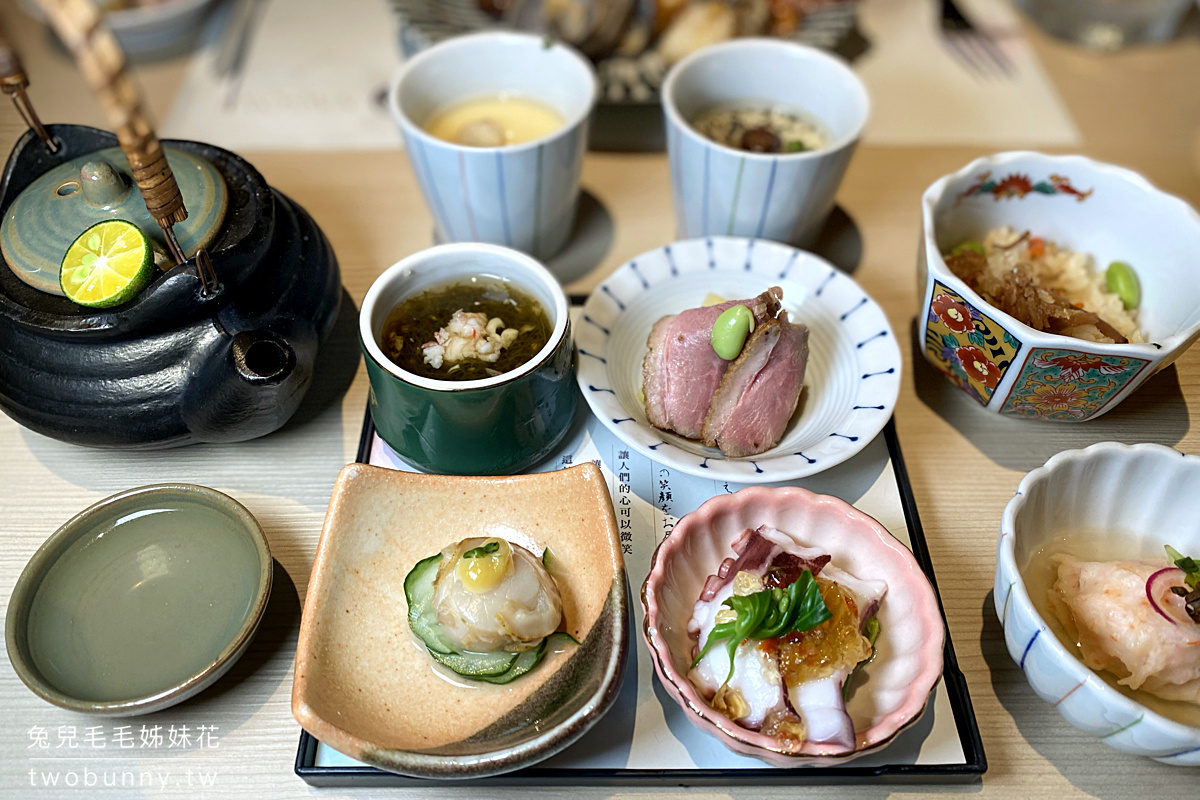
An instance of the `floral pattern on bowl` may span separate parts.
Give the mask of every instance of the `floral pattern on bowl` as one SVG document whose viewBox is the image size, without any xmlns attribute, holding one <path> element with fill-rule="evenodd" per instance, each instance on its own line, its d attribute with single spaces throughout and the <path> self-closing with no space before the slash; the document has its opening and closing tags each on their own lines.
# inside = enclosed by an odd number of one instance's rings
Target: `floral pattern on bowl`
<svg viewBox="0 0 1200 800">
<path fill-rule="evenodd" d="M 1031 354 L 1001 410 L 1002 414 L 1061 420 L 1082 420 L 1094 415 L 1144 369 L 1149 362 L 1140 358 L 1094 355 L 1078 351 L 1055 349 L 1036 349 Z"/>
<path fill-rule="evenodd" d="M 664 466 L 694 476 L 746 484 L 779 482 L 816 474 L 845 461 L 871 443 L 890 418 L 900 392 L 901 360 L 898 343 L 883 310 L 850 278 L 819 257 L 773 241 L 732 237 L 712 237 L 680 241 L 640 255 L 620 267 L 589 296 L 575 334 L 578 359 L 576 373 L 583 395 L 599 419 L 621 440 Z M 662 316 L 700 305 L 709 292 L 731 300 L 752 297 L 775 285 L 783 289 L 782 305 L 792 320 L 810 327 L 810 354 L 799 405 L 777 446 L 755 456 L 728 459 L 718 450 L 653 427 L 647 419 L 642 399 L 642 363 L 651 326 Z"/>
<path fill-rule="evenodd" d="M 1010 173 L 998 179 L 993 178 L 990 169 L 977 176 L 973 184 L 957 196 L 956 202 L 972 196 L 989 195 L 995 200 L 1014 198 L 1021 199 L 1032 193 L 1047 195 L 1063 194 L 1074 197 L 1077 201 L 1084 202 L 1095 190 L 1080 191 L 1073 186 L 1069 177 L 1057 174 L 1050 174 L 1047 180 L 1034 181 L 1027 174 Z"/>
<path fill-rule="evenodd" d="M 1126 445 L 1106 441 L 1081 450 L 1063 451 L 1024 477 L 1001 518 L 993 596 L 1009 653 L 1039 697 L 1050 703 L 1069 723 L 1119 751 L 1147 756 L 1169 764 L 1200 767 L 1200 728 L 1178 723 L 1109 685 L 1063 645 L 1033 604 L 1021 572 L 1035 552 L 1067 531 L 1117 531 L 1132 541 L 1132 549 L 1140 552 L 1144 541 L 1157 550 L 1167 543 L 1186 553 L 1200 552 L 1200 531 L 1193 522 L 1200 514 L 1200 459 L 1157 444 Z"/>
<path fill-rule="evenodd" d="M 983 314 L 950 289 L 936 281 L 924 335 L 927 358 L 964 391 L 985 406 L 999 382 L 1020 350 L 1021 344 L 991 318 Z"/>
<path fill-rule="evenodd" d="M 699 729 L 714 736 L 733 751 L 781 767 L 826 766 L 843 763 L 885 746 L 902 730 L 919 718 L 941 673 L 944 628 L 935 593 L 911 553 L 878 522 L 840 499 L 794 487 L 750 487 L 729 495 L 718 495 L 681 519 L 656 550 L 641 596 L 645 614 L 643 634 L 652 654 L 654 668 L 667 693 L 683 708 L 686 718 Z M 837 753 L 835 747 L 806 742 L 797 751 L 787 749 L 766 735 L 740 727 L 710 707 L 685 677 L 697 642 L 686 629 L 706 579 L 733 553 L 731 544 L 745 529 L 769 523 L 802 545 L 817 547 L 833 556 L 833 564 L 860 578 L 885 580 L 889 587 L 878 613 L 881 626 L 876 658 L 866 667 L 866 682 L 851 693 L 847 709 L 855 724 L 857 747 L 852 753 Z"/>
<path fill-rule="evenodd" d="M 981 158 L 932 184 L 922 197 L 923 233 L 918 263 L 921 298 L 920 333 L 925 358 L 989 411 L 1025 418 L 1074 422 L 1092 419 L 1112 409 L 1154 373 L 1169 365 L 1200 336 L 1200 286 L 1194 279 L 1195 252 L 1200 252 L 1200 214 L 1179 198 L 1163 193 L 1136 173 L 1079 156 L 1051 156 L 1029 152 L 1009 152 Z M 1070 250 L 1090 255 L 1097 270 L 1116 260 L 1132 264 L 1140 284 L 1139 324 L 1148 341 L 1135 344 L 1101 344 L 1034 330 L 988 303 L 948 269 L 941 254 L 966 241 L 981 241 L 988 231 L 1006 225 L 1031 232 Z"/>
</svg>

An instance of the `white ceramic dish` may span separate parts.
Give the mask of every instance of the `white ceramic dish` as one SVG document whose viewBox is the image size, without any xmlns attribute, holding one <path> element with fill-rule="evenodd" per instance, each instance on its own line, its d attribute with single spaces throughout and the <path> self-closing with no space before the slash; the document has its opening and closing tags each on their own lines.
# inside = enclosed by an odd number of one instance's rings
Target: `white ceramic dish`
<svg viewBox="0 0 1200 800">
<path fill-rule="evenodd" d="M 835 497 L 819 495 L 797 487 L 749 487 L 731 495 L 719 494 L 680 520 L 656 551 L 642 593 L 645 611 L 644 636 L 654 658 L 654 666 L 668 694 L 683 707 L 687 720 L 739 754 L 758 758 L 778 767 L 832 766 L 880 749 L 920 716 L 942 671 L 944 628 L 934 591 L 912 554 L 877 521 Z M 733 554 L 732 543 L 744 530 L 768 523 L 803 546 L 816 547 L 833 556 L 832 564 L 863 580 L 884 580 L 888 586 L 877 616 L 881 624 L 874 660 L 865 667 L 866 681 L 853 690 L 846 708 L 854 723 L 856 747 L 852 752 L 841 752 L 835 745 L 805 742 L 798 748 L 788 748 L 767 735 L 741 727 L 710 707 L 686 678 L 696 641 L 686 628 L 708 576 Z"/>
<path fill-rule="evenodd" d="M 1200 336 L 1200 284 L 1195 281 L 1196 253 L 1200 251 L 1200 215 L 1183 200 L 1160 191 L 1138 173 L 1078 156 L 1052 156 L 1029 152 L 1009 152 L 981 158 L 930 185 L 922 199 L 923 229 L 918 264 L 921 305 L 917 314 L 924 357 L 989 411 L 1017 417 L 1073 422 L 1094 418 L 1112 409 L 1156 372 L 1169 365 Z M 1040 236 L 1067 249 L 1089 254 L 1100 271 L 1117 259 L 1134 266 L 1141 288 L 1138 323 L 1149 342 L 1136 344 L 1101 344 L 1035 330 L 989 304 L 948 269 L 941 254 L 968 240 L 982 241 L 986 232 L 1005 225 Z"/>
<path fill-rule="evenodd" d="M 108 11 L 104 12 L 104 19 L 125 52 L 129 55 L 156 55 L 165 54 L 198 32 L 215 0 L 165 0 L 153 5 Z M 46 17 L 36 0 L 18 0 L 19 5 L 30 16 L 45 23 Z"/>
<path fill-rule="evenodd" d="M 588 297 L 576 334 L 577 375 L 584 397 L 604 424 L 632 448 L 668 467 L 695 476 L 748 484 L 777 482 L 816 474 L 854 456 L 878 434 L 892 414 L 900 390 L 901 361 L 898 344 L 883 310 L 850 278 L 819 257 L 772 241 L 722 237 L 681 241 L 641 255 L 621 266 Z M 783 306 L 793 320 L 810 326 L 810 355 L 798 409 L 777 446 L 755 457 L 725 458 L 720 451 L 650 426 L 641 399 L 642 363 L 651 326 L 661 317 L 700 305 L 709 292 L 731 300 L 752 297 L 777 284 L 783 289 Z"/>
<path fill-rule="evenodd" d="M 435 222 L 437 238 L 444 242 L 483 242 L 511 247 L 544 260 L 556 255 L 567 242 L 575 222 L 583 155 L 587 149 L 589 119 L 597 94 L 596 76 L 590 63 L 569 46 L 526 33 L 489 31 L 448 39 L 412 57 L 401 67 L 388 94 L 388 107 L 404 138 L 411 165 Z M 459 102 L 507 94 L 541 102 L 561 114 L 563 125 L 546 136 L 524 143 L 500 147 L 472 147 L 446 142 L 427 133 L 422 126 L 436 113 Z"/>
<path fill-rule="evenodd" d="M 773 38 L 738 38 L 700 49 L 679 62 L 666 77 L 662 90 L 678 237 L 685 238 L 724 233 L 773 239 L 805 247 L 814 242 L 834 203 L 834 198 L 869 116 L 870 100 L 865 86 L 845 60 L 817 48 Z M 718 144 L 697 132 L 689 122 L 712 108 L 757 104 L 792 109 L 809 117 L 826 135 L 827 143 L 813 150 L 791 153 L 753 153 Z"/>
<path fill-rule="evenodd" d="M 1057 454 L 1043 466 L 1027 474 L 1004 512 L 998 546 L 994 598 L 1009 652 L 1039 696 L 1054 706 L 1068 722 L 1116 749 L 1176 765 L 1200 766 L 1200 728 L 1184 725 L 1167 718 L 1110 686 L 1063 646 L 1033 605 L 1020 571 L 1037 548 L 1066 531 L 1085 530 L 1121 531 L 1133 540 L 1172 545 L 1185 554 L 1200 552 L 1200 530 L 1194 522 L 1200 515 L 1200 459 L 1160 445 L 1142 444 L 1131 446 L 1108 442 Z"/>
</svg>

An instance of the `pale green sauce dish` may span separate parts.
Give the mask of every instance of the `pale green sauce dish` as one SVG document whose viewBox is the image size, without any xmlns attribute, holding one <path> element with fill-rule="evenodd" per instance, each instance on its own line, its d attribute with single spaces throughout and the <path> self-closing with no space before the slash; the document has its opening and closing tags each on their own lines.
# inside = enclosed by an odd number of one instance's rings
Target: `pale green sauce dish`
<svg viewBox="0 0 1200 800">
<path fill-rule="evenodd" d="M 6 638 L 9 656 L 17 673 L 30 689 L 51 703 L 74 710 L 116 716 L 148 713 L 178 703 L 214 683 L 246 649 L 264 613 L 271 586 L 272 562 L 265 537 L 253 515 L 231 498 L 212 489 L 184 484 L 142 487 L 107 498 L 68 521 L 35 553 L 19 579 L 8 608 Z"/>
</svg>

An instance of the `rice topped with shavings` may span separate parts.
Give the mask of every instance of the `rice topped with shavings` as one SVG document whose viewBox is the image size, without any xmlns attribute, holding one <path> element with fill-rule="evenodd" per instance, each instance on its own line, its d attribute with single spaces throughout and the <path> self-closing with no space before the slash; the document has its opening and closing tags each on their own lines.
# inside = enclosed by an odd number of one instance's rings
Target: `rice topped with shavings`
<svg viewBox="0 0 1200 800">
<path fill-rule="evenodd" d="M 1092 312 L 1114 327 L 1133 344 L 1147 341 L 1140 329 L 1137 309 L 1126 309 L 1119 296 L 1107 290 L 1105 277 L 1088 254 L 1063 248 L 1053 241 L 1041 239 L 1008 226 L 989 230 L 983 241 L 989 269 L 998 272 L 1011 272 L 1019 263 L 1029 264 L 1039 284 L 1063 296 L 1077 307 Z M 1073 337 L 1090 341 L 1109 341 L 1098 330 L 1093 333 L 1088 326 L 1071 332 Z"/>
</svg>

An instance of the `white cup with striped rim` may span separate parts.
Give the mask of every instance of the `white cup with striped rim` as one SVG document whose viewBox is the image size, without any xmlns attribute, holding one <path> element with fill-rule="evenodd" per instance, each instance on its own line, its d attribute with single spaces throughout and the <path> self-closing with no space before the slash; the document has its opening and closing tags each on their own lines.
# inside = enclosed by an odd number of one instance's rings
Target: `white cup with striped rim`
<svg viewBox="0 0 1200 800">
<path fill-rule="evenodd" d="M 590 63 L 571 47 L 533 35 L 508 32 L 487 32 L 448 39 L 416 55 L 402 66 L 389 92 L 388 106 L 403 135 L 410 162 L 434 219 L 438 238 L 444 242 L 481 242 L 513 247 L 544 261 L 559 252 L 568 240 L 575 220 L 583 155 L 587 148 L 588 120 L 598 92 L 595 73 Z M 474 147 L 454 144 L 432 136 L 422 127 L 436 114 L 457 103 L 501 95 L 518 96 L 539 102 L 557 111 L 565 123 L 551 134 L 528 142 L 500 147 Z"/>
<path fill-rule="evenodd" d="M 745 38 L 705 48 L 676 63 L 666 78 L 662 92 L 678 239 L 722 235 L 768 238 L 802 247 L 811 247 L 832 207 L 836 193 L 868 117 L 870 102 L 865 86 L 844 61 L 821 50 L 785 40 Z M 781 109 L 796 112 L 816 123 L 826 137 L 825 145 L 812 150 L 778 154 L 749 152 L 719 144 L 698 133 L 689 123 L 699 115 L 715 107 Z"/>
</svg>

